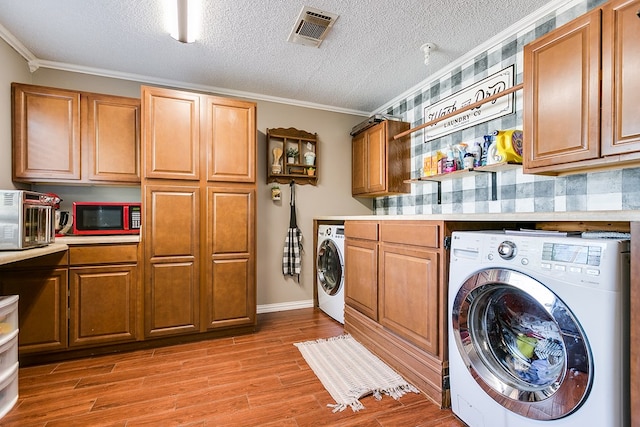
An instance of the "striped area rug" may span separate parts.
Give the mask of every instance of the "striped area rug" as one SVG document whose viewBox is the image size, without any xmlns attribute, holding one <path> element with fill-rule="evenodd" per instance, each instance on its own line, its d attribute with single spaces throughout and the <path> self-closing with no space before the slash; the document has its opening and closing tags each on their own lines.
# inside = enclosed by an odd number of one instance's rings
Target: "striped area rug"
<svg viewBox="0 0 640 427">
<path fill-rule="evenodd" d="M 299 350 L 306 361 L 332 397 L 336 403 L 327 405 L 334 408 L 333 412 L 342 411 L 347 407 L 351 407 L 354 412 L 363 409 L 364 405 L 360 402 L 360 398 L 372 394 L 378 401 L 385 394 L 397 399 L 409 392 L 419 393 L 419 391 L 358 342 L 351 335 L 347 334 L 331 338 L 298 343 L 294 344 Z"/>
</svg>

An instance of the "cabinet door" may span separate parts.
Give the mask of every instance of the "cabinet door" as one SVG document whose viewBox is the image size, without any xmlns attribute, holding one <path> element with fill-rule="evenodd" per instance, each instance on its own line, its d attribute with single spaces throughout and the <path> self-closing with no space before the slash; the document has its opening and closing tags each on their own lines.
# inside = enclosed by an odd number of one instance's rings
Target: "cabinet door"
<svg viewBox="0 0 640 427">
<path fill-rule="evenodd" d="M 640 68 L 640 50 L 637 45 L 640 38 L 640 20 L 637 14 L 640 10 L 640 0 L 617 0 L 606 3 L 603 8 L 602 61 L 602 155 L 621 154 L 640 151 L 640 90 L 640 80 L 637 75 Z"/>
<path fill-rule="evenodd" d="M 13 83 L 12 87 L 13 129 L 13 180 L 25 182 L 54 182 L 77 181 L 81 179 L 80 158 L 80 93 L 59 89 L 17 84 Z"/>
<path fill-rule="evenodd" d="M 256 319 L 255 233 L 255 189 L 248 187 L 208 187 L 207 192 L 207 246 L 205 276 L 205 286 L 207 322 L 209 328 L 216 328 L 245 325 L 255 325 Z"/>
<path fill-rule="evenodd" d="M 367 168 L 366 145 L 366 132 L 362 132 L 353 137 L 352 142 L 352 194 L 355 195 L 366 193 L 367 189 L 367 182 L 366 178 Z"/>
<path fill-rule="evenodd" d="M 523 162 L 525 171 L 535 171 L 536 168 L 598 158 L 600 154 L 599 145 L 600 117 L 600 10 L 595 10 L 545 35 L 524 47 L 524 145 Z"/>
<path fill-rule="evenodd" d="M 142 109 L 144 113 L 142 121 L 144 156 L 144 177 L 149 178 L 186 179 L 199 179 L 200 151 L 200 95 L 192 93 L 160 88 L 142 86 Z"/>
<path fill-rule="evenodd" d="M 71 347 L 132 341 L 136 340 L 136 323 L 137 267 L 133 265 L 115 265 L 109 266 L 71 268 L 69 281 L 70 293 L 70 333 L 69 342 Z"/>
<path fill-rule="evenodd" d="M 366 184 L 367 192 L 373 193 L 380 192 L 384 192 L 387 188 L 387 182 L 386 178 L 387 168 L 387 155 L 386 151 L 387 143 L 387 122 L 385 121 L 371 128 L 367 132 L 367 140 L 365 154 L 367 163 Z"/>
<path fill-rule="evenodd" d="M 206 97 L 206 109 L 205 132 L 207 156 L 207 177 L 208 181 L 255 182 L 256 168 L 256 105 L 252 103 L 215 97 Z"/>
<path fill-rule="evenodd" d="M 88 157 L 84 172 L 88 180 L 95 181 L 140 183 L 140 100 L 136 99 L 94 94 L 87 94 L 83 99 L 83 145 Z"/>
<path fill-rule="evenodd" d="M 165 185 L 146 185 L 145 189 L 143 210 L 144 214 L 145 268 L 144 274 L 145 290 L 145 335 L 149 337 L 169 335 L 199 331 L 199 301 L 200 289 L 199 285 L 200 207 L 199 187 L 195 186 Z"/>
<path fill-rule="evenodd" d="M 440 325 L 438 312 L 439 304 L 438 268 L 439 256 L 436 251 L 422 249 L 414 246 L 395 245 L 382 243 L 380 247 L 379 276 L 379 323 L 399 335 L 435 356 L 439 355 L 439 337 L 438 333 Z"/>
<path fill-rule="evenodd" d="M 0 275 L 0 294 L 5 295 L 19 295 L 18 309 L 19 325 L 19 352 L 25 354 L 67 349 L 67 268 L 56 268 L 39 270 L 3 271 Z"/>
<path fill-rule="evenodd" d="M 378 320 L 378 281 L 377 277 L 378 269 L 378 246 L 377 241 L 353 239 L 347 238 L 345 242 L 345 303 L 374 320 Z"/>
</svg>

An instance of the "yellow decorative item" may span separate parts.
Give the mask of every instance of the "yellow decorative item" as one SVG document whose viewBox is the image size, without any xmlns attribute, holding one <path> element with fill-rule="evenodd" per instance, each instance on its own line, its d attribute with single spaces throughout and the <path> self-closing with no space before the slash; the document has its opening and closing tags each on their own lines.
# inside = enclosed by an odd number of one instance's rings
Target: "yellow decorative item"
<svg viewBox="0 0 640 427">
<path fill-rule="evenodd" d="M 497 153 L 500 157 L 502 162 L 522 163 L 522 159 L 523 145 L 522 147 L 523 135 L 522 130 L 508 130 L 504 131 L 495 131 L 494 134 L 496 137 L 496 149 Z"/>
</svg>

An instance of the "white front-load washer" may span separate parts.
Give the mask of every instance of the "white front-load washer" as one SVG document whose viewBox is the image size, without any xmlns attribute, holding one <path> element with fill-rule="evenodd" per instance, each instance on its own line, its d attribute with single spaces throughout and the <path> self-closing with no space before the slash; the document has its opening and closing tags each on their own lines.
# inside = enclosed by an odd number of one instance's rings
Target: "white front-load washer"
<svg viewBox="0 0 640 427">
<path fill-rule="evenodd" d="M 451 244 L 448 302 L 450 391 L 453 412 L 470 427 L 542 427 L 594 426 L 623 427 L 629 424 L 628 332 L 629 240 L 582 238 L 578 236 L 563 236 L 559 233 L 523 231 L 483 232 L 453 232 Z"/>
<path fill-rule="evenodd" d="M 316 266 L 317 268 L 317 285 L 318 305 L 320 309 L 339 322 L 344 324 L 344 225 L 333 225 L 319 224 L 318 229 Z"/>
</svg>

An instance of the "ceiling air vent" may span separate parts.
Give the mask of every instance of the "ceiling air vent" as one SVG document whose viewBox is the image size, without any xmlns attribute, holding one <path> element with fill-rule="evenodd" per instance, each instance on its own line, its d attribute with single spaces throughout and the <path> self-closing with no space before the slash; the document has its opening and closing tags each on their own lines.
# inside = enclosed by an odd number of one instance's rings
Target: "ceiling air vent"
<svg viewBox="0 0 640 427">
<path fill-rule="evenodd" d="M 289 36 L 288 41 L 293 43 L 311 46 L 319 47 L 322 42 L 326 37 L 329 30 L 337 19 L 339 15 L 333 14 L 306 6 L 304 5 Z"/>
</svg>

